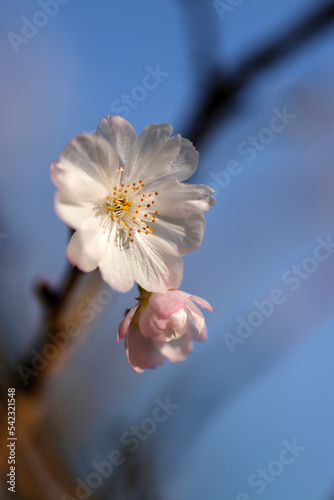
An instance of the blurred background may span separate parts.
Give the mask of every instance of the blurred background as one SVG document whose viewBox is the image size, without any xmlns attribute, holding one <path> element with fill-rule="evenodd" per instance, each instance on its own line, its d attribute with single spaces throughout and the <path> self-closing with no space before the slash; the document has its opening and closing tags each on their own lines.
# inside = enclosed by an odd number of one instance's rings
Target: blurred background
<svg viewBox="0 0 334 500">
<path fill-rule="evenodd" d="M 1 438 L 2 499 L 13 498 L 8 490 L 7 405 L 7 388 L 16 387 L 16 498 L 21 499 L 228 500 L 332 500 L 334 496 L 334 397 L 333 393 L 334 263 L 334 134 L 333 2 L 314 0 L 178 0 L 105 2 L 82 0 L 2 1 L 0 18 L 1 90 L 0 282 Z M 122 296 L 107 289 L 96 272 L 83 276 L 69 270 L 65 255 L 69 232 L 53 211 L 54 190 L 48 169 L 70 139 L 86 130 L 94 133 L 101 117 L 111 114 L 128 118 L 139 134 L 147 124 L 169 122 L 176 132 L 192 140 L 200 153 L 200 164 L 192 182 L 208 184 L 216 189 L 217 204 L 207 215 L 206 233 L 201 247 L 184 258 L 185 270 L 182 289 L 206 298 L 216 311 L 206 314 L 209 337 L 183 363 L 166 365 L 139 375 L 129 367 L 122 343 L 116 345 L 116 331 L 126 309 L 135 305 L 136 289 Z M 65 327 L 75 322 L 80 331 Z"/>
</svg>

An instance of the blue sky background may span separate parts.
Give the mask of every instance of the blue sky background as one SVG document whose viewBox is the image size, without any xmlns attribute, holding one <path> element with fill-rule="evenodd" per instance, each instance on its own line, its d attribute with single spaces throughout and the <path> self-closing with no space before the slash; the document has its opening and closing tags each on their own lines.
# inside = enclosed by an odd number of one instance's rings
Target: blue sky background
<svg viewBox="0 0 334 500">
<path fill-rule="evenodd" d="M 207 229 L 201 248 L 185 258 L 183 289 L 210 300 L 216 312 L 206 315 L 210 339 L 196 348 L 184 364 L 168 364 L 139 376 L 130 369 L 122 346 L 115 343 L 117 325 L 137 294 L 116 295 L 84 342 L 79 343 L 48 383 L 46 427 L 57 437 L 66 460 L 81 479 L 92 471 L 92 460 L 102 460 L 119 445 L 121 433 L 152 414 L 156 398 L 169 398 L 180 406 L 134 454 L 139 461 L 153 455 L 159 495 L 164 500 L 235 500 L 242 491 L 252 499 L 331 500 L 334 489 L 333 395 L 334 255 L 319 264 L 293 292 L 282 276 L 314 254 L 318 238 L 334 237 L 334 158 L 333 33 L 328 28 L 291 55 L 255 77 L 244 92 L 238 109 L 200 144 L 200 165 L 194 180 L 212 185 L 222 178 L 228 162 L 237 161 L 240 172 L 226 186 L 218 185 L 216 207 L 207 214 Z M 1 76 L 0 80 L 1 142 L 0 233 L 8 235 L 0 241 L 2 345 L 9 358 L 14 359 L 32 345 L 41 310 L 31 290 L 36 279 L 46 279 L 56 285 L 64 268 L 68 231 L 53 211 L 54 190 L 48 168 L 74 134 L 95 130 L 101 117 L 115 112 L 115 101 L 142 84 L 148 67 L 168 73 L 126 116 L 139 133 L 149 123 L 170 122 L 177 132 L 185 133 L 201 98 L 200 84 L 206 68 L 214 62 L 229 70 L 322 4 L 314 0 L 244 0 L 221 19 L 211 1 L 186 1 L 182 10 L 177 0 L 104 2 L 69 0 L 28 41 L 17 46 L 17 54 L 8 37 L 9 32 L 21 35 L 25 17 L 31 21 L 41 8 L 37 1 L 2 1 L 0 31 Z M 231 353 L 222 334 L 236 334 L 239 316 L 246 320 L 256 302 L 267 299 L 275 288 L 281 290 L 286 300 Z M 258 495 L 247 483 L 248 476 L 277 459 L 285 441 L 295 440 L 307 449 Z M 274 109 L 285 109 L 296 117 L 251 160 L 240 152 L 240 145 L 269 125 Z M 98 491 L 102 498 L 108 498 L 116 475 L 105 481 Z M 189 41 L 188 21 L 193 21 L 196 37 Z"/>
</svg>

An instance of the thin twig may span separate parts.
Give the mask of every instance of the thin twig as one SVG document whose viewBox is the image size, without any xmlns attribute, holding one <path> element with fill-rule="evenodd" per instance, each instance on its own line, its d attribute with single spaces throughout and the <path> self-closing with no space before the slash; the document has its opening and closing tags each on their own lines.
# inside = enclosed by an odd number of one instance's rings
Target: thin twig
<svg viewBox="0 0 334 500">
<path fill-rule="evenodd" d="M 298 25 L 291 29 L 271 43 L 264 49 L 242 62 L 237 70 L 227 76 L 225 71 L 217 67 L 213 68 L 207 79 L 206 88 L 203 93 L 204 97 L 199 107 L 190 121 L 191 126 L 185 136 L 191 140 L 196 146 L 207 137 L 218 120 L 226 119 L 230 112 L 235 110 L 236 97 L 243 91 L 254 77 L 267 68 L 277 63 L 283 58 L 291 55 L 313 37 L 318 35 L 334 22 L 334 3 L 330 2 L 311 14 Z"/>
</svg>

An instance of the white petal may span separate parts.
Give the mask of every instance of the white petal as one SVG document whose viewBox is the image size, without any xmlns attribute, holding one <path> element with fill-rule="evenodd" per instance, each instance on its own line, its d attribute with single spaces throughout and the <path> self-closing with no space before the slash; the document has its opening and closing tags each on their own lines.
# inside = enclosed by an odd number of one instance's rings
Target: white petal
<svg viewBox="0 0 334 500">
<path fill-rule="evenodd" d="M 56 179 L 58 188 L 64 193 L 67 198 L 72 200 L 73 203 L 83 205 L 93 203 L 102 198 L 105 198 L 109 193 L 104 184 L 98 180 L 94 179 L 82 170 L 75 172 L 71 169 L 68 169 L 66 165 L 60 162 L 54 162 L 51 167 L 51 176 Z"/>
<path fill-rule="evenodd" d="M 94 217 L 95 214 L 94 205 L 90 205 L 82 206 L 73 204 L 72 200 L 67 197 L 62 193 L 58 191 L 55 196 L 55 210 L 57 214 L 66 224 L 74 229 L 78 229 L 88 218 Z"/>
<path fill-rule="evenodd" d="M 209 209 L 214 204 L 215 199 L 209 195 L 214 191 L 210 187 L 199 185 L 195 185 L 180 183 L 176 178 L 170 177 L 153 183 L 149 184 L 146 189 L 153 192 L 158 191 L 159 195 L 156 198 L 156 207 L 159 213 L 154 227 L 156 236 L 160 237 L 177 246 L 178 251 L 180 255 L 184 255 L 197 248 L 201 244 L 204 233 L 205 223 L 203 212 Z"/>
<path fill-rule="evenodd" d="M 179 362 L 184 360 L 193 350 L 192 342 L 192 338 L 190 334 L 186 333 L 178 339 L 165 342 L 154 341 L 156 347 L 160 352 L 164 356 L 172 362 Z"/>
<path fill-rule="evenodd" d="M 154 368 L 163 363 L 164 359 L 163 357 L 156 348 L 153 342 L 150 338 L 146 338 L 141 335 L 138 325 L 132 326 L 131 324 L 128 335 L 125 338 L 125 348 L 129 363 L 136 372 L 141 373 L 147 368 Z"/>
<path fill-rule="evenodd" d="M 106 198 L 108 192 L 104 186 L 98 183 L 84 173 L 80 174 L 69 174 L 64 177 L 64 184 L 55 195 L 55 208 L 57 215 L 71 227 L 78 229 L 85 221 L 88 218 L 96 216 L 99 212 L 98 207 L 99 202 Z"/>
<path fill-rule="evenodd" d="M 165 292 L 171 288 L 177 289 L 180 285 L 183 275 L 183 262 L 175 247 L 160 238 L 155 237 L 154 234 L 145 235 L 145 234 L 136 235 L 136 240 L 127 250 L 135 281 L 142 287 L 151 292 Z"/>
<path fill-rule="evenodd" d="M 181 255 L 185 255 L 191 251 L 199 247 L 203 238 L 205 226 L 205 220 L 203 215 L 199 215 L 196 217 L 192 217 L 187 220 L 179 219 L 176 214 L 174 219 L 170 217 L 166 217 L 159 215 L 154 226 L 154 231 L 156 236 L 168 241 L 176 246 L 179 254 Z"/>
<path fill-rule="evenodd" d="M 134 127 L 125 119 L 119 116 L 107 116 L 102 119 L 99 124 L 97 129 L 96 134 L 103 137 L 111 144 L 119 159 L 120 166 L 124 168 L 131 148 L 137 137 Z"/>
<path fill-rule="evenodd" d="M 84 171 L 88 176 L 105 185 L 108 189 L 112 188 L 119 177 L 119 165 L 118 158 L 116 153 L 108 141 L 101 137 L 93 134 L 83 134 L 74 138 L 65 148 L 61 154 L 59 160 L 55 165 L 51 173 L 52 179 L 55 184 L 60 187 L 64 182 L 64 176 L 71 174 L 82 174 Z"/>
<path fill-rule="evenodd" d="M 67 257 L 72 264 L 77 266 L 81 270 L 85 272 L 89 272 L 95 269 L 108 250 L 108 241 L 106 235 L 102 230 L 98 218 L 91 218 L 86 220 L 80 228 L 75 232 L 71 238 L 67 248 Z"/>
<path fill-rule="evenodd" d="M 108 250 L 103 260 L 99 263 L 99 267 L 101 274 L 103 280 L 115 290 L 123 293 L 128 291 L 133 287 L 134 283 L 133 273 L 125 253 L 122 247 L 118 247 L 115 242 L 117 229 L 115 224 L 113 230 L 110 236 L 110 240 Z"/>
<path fill-rule="evenodd" d="M 166 293 L 153 293 L 150 297 L 147 305 L 141 307 L 139 323 L 142 336 L 155 338 L 161 335 L 166 329 L 168 327 L 168 323 L 173 321 L 173 317 L 175 316 L 174 322 L 177 323 L 177 313 L 181 310 L 187 318 L 187 315 L 183 309 L 185 305 L 185 300 L 172 292 L 168 292 Z"/>
<path fill-rule="evenodd" d="M 150 164 L 154 157 L 157 157 L 159 151 L 167 141 L 172 131 L 172 126 L 168 124 L 154 124 L 145 128 L 143 132 L 139 136 L 134 143 L 129 154 L 123 176 L 124 182 L 136 180 L 142 177 L 145 183 L 147 180 L 143 174 L 146 173 L 153 178 L 158 178 L 164 175 L 169 175 L 171 166 L 167 167 L 164 163 L 162 165 L 158 165 L 154 172 L 147 172 L 147 166 Z M 177 156 L 178 152 L 177 151 L 171 161 Z M 175 140 L 171 143 L 173 146 L 173 151 Z"/>
<path fill-rule="evenodd" d="M 174 290 L 173 293 L 178 295 L 183 298 L 190 298 L 191 296 L 192 295 L 184 291 L 177 289 L 179 290 Z"/>
<path fill-rule="evenodd" d="M 208 339 L 208 337 L 206 325 L 205 324 L 201 332 L 202 333 L 198 333 L 197 329 L 194 328 L 194 330 L 192 333 L 192 339 L 198 342 L 202 342 Z"/>
<path fill-rule="evenodd" d="M 180 335 L 183 334 L 187 321 L 188 317 L 187 313 L 185 309 L 181 309 L 181 310 L 174 314 L 170 316 L 170 326 L 175 330 L 176 334 Z"/>
<path fill-rule="evenodd" d="M 148 183 L 166 176 L 170 175 L 172 162 L 180 151 L 181 137 L 179 134 L 167 139 L 167 140 L 163 145 L 156 153 L 152 155 L 149 161 L 141 167 L 138 171 L 138 175 Z"/>
<path fill-rule="evenodd" d="M 199 156 L 198 152 L 193 145 L 192 142 L 184 138 L 182 138 L 180 153 L 177 157 L 173 162 L 171 168 L 171 175 L 177 177 L 179 181 L 183 181 L 187 179 L 194 174 L 197 168 Z"/>
<path fill-rule="evenodd" d="M 168 342 L 175 339 L 180 337 L 180 335 L 176 335 L 176 333 L 173 327 L 169 324 L 162 334 L 160 335 L 155 339 L 154 340 L 162 342 Z"/>
<path fill-rule="evenodd" d="M 165 319 L 183 309 L 187 301 L 174 290 L 166 293 L 154 293 L 150 296 L 149 301 L 149 305 L 150 309 L 160 317 Z"/>
<path fill-rule="evenodd" d="M 187 308 L 189 312 L 188 316 L 189 320 L 188 323 L 193 339 L 198 341 L 202 341 L 207 339 L 207 331 L 204 317 L 202 313 L 199 309 L 193 302 L 195 302 L 202 307 L 211 311 L 212 313 L 213 309 L 209 303 L 209 302 L 202 298 L 197 296 L 192 295 L 186 292 L 179 290 L 175 290 L 174 293 L 185 299 Z"/>
<path fill-rule="evenodd" d="M 184 183 L 180 183 L 175 177 L 169 177 L 158 181 L 154 182 L 146 186 L 146 191 L 150 190 L 152 192 L 158 191 L 159 193 L 156 199 L 156 207 L 160 215 L 164 215 L 165 217 L 178 218 L 186 220 L 194 216 L 201 214 L 210 209 L 214 205 L 216 200 L 211 196 L 215 191 L 209 186 Z"/>
<path fill-rule="evenodd" d="M 138 308 L 138 305 L 136 305 L 127 313 L 125 317 L 121 322 L 118 329 L 117 336 L 117 342 L 119 342 L 120 338 L 123 338 L 128 334 L 130 326 L 132 320 L 134 315 Z"/>
<path fill-rule="evenodd" d="M 141 333 L 144 337 L 148 337 L 155 338 L 161 335 L 163 331 L 167 328 L 168 324 L 169 318 L 162 318 L 155 314 L 149 306 L 147 307 L 141 307 L 139 320 L 139 324 Z"/>
<path fill-rule="evenodd" d="M 190 295 L 190 299 L 194 302 L 201 306 L 202 308 L 207 309 L 212 312 L 213 312 L 213 309 L 209 302 L 202 298 L 194 295 Z"/>
<path fill-rule="evenodd" d="M 208 336 L 207 337 L 207 332 L 205 324 L 204 320 L 202 325 L 200 327 L 200 332 L 198 329 L 199 324 L 195 325 L 194 318 L 191 314 L 189 310 L 188 311 L 188 319 L 184 333 L 194 340 L 200 342 L 207 340 Z"/>
<path fill-rule="evenodd" d="M 191 300 L 187 300 L 187 306 L 186 306 L 190 312 L 191 315 L 195 326 L 199 334 L 201 333 L 205 325 L 205 320 L 203 314 L 195 304 L 193 304 Z"/>
</svg>

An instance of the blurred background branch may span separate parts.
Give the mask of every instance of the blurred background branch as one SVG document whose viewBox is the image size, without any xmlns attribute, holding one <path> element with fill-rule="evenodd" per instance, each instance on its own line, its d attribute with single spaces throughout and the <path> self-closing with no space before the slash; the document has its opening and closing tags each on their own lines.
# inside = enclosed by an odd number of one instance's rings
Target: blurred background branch
<svg viewBox="0 0 334 500">
<path fill-rule="evenodd" d="M 202 143 L 211 133 L 214 126 L 224 121 L 236 110 L 236 106 L 241 106 L 240 100 L 241 94 L 259 73 L 276 64 L 283 58 L 289 58 L 297 50 L 327 29 L 331 28 L 334 21 L 334 5 L 332 1 L 326 4 L 317 6 L 312 13 L 304 15 L 302 19 L 275 40 L 267 42 L 267 46 L 259 50 L 241 62 L 235 70 L 230 71 L 226 65 L 220 65 L 216 59 L 209 55 L 218 51 L 212 51 L 213 40 L 217 39 L 216 33 L 217 25 L 210 17 L 211 23 L 205 24 L 208 11 L 208 5 L 205 1 L 197 0 L 193 2 L 186 0 L 179 0 L 184 12 L 184 17 L 187 21 L 190 47 L 196 39 L 196 48 L 192 51 L 193 65 L 199 78 L 201 100 L 194 109 L 193 115 L 184 126 L 185 134 L 196 146 Z M 199 11 L 196 17 L 193 11 L 194 3 Z M 198 41 L 198 24 L 201 27 L 200 31 L 202 35 Z M 200 51 L 204 47 L 210 50 L 200 55 Z"/>
</svg>

